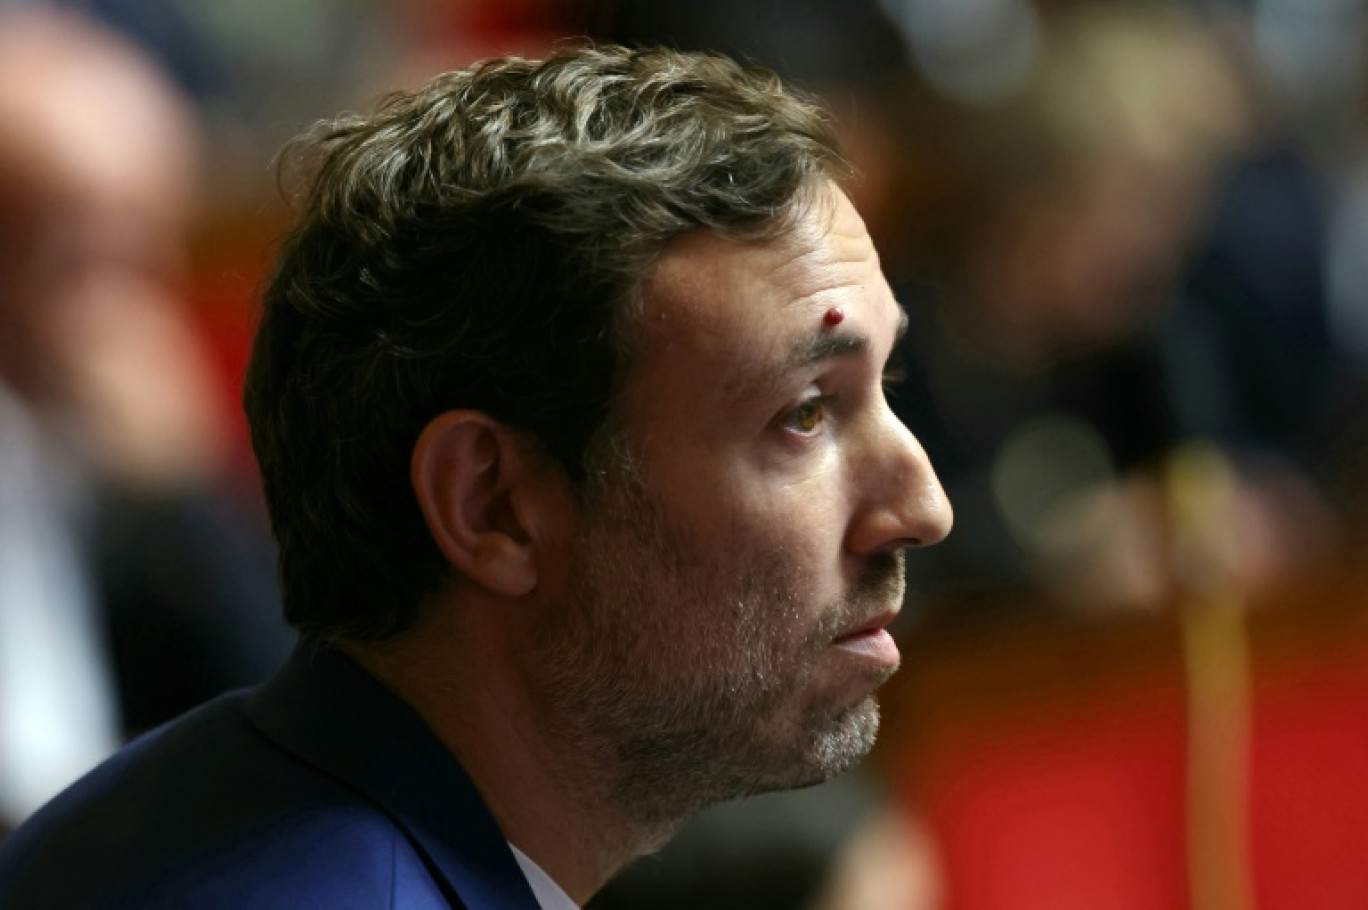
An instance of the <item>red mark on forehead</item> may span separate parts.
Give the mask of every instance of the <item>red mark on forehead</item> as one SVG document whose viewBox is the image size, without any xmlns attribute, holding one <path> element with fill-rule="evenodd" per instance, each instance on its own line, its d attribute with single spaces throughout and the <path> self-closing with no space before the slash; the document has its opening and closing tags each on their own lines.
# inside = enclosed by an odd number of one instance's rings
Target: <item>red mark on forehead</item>
<svg viewBox="0 0 1368 910">
<path fill-rule="evenodd" d="M 844 311 L 839 307 L 832 307 L 826 311 L 823 317 L 823 324 L 828 327 L 833 327 L 841 323 L 845 317 Z"/>
</svg>

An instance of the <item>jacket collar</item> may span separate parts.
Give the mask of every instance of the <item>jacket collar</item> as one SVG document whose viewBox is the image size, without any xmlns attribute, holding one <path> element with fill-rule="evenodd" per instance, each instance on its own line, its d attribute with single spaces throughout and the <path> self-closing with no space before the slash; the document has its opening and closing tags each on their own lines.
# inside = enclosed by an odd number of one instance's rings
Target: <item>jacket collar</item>
<svg viewBox="0 0 1368 910">
<path fill-rule="evenodd" d="M 247 706 L 248 717 L 260 731 L 298 759 L 343 782 L 375 803 L 401 826 L 428 859 L 432 868 L 471 910 L 538 910 L 538 904 L 500 829 L 462 767 L 414 711 L 343 654 L 325 646 L 306 642 L 300 645 L 278 674 L 254 693 Z"/>
</svg>

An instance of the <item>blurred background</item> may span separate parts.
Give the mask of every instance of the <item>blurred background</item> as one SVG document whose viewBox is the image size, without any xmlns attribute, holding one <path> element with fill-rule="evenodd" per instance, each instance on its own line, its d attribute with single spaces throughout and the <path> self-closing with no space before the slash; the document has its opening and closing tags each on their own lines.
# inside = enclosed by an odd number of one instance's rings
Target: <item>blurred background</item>
<svg viewBox="0 0 1368 910">
<path fill-rule="evenodd" d="M 882 742 L 862 772 L 828 786 L 716 808 L 593 900 L 592 908 L 905 910 L 1359 908 L 1368 901 L 1368 591 L 1368 5 L 1352 0 L 543 0 L 0 0 L 0 832 L 124 740 L 225 689 L 262 679 L 290 647 L 274 595 L 272 553 L 238 400 L 258 291 L 290 214 L 271 163 L 281 144 L 314 121 L 494 53 L 540 54 L 561 41 L 593 39 L 715 49 L 770 66 L 828 104 L 860 173 L 849 185 L 911 322 L 890 400 L 930 453 L 958 513 L 950 541 L 909 558 L 909 598 L 897 628 L 905 666 L 885 692 Z"/>
</svg>

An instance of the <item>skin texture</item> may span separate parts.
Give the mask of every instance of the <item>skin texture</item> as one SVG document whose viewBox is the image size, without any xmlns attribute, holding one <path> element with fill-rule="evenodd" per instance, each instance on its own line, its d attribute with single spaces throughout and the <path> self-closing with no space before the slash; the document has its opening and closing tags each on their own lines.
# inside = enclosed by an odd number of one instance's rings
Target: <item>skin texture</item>
<svg viewBox="0 0 1368 910">
<path fill-rule="evenodd" d="M 937 542 L 949 531 L 951 512 L 926 456 L 883 399 L 882 374 L 903 320 L 862 223 L 846 198 L 828 184 L 793 230 L 768 244 L 741 244 L 699 231 L 676 240 L 659 258 L 644 287 L 645 308 L 619 424 L 624 458 L 577 498 L 564 475 L 513 432 L 477 412 L 449 412 L 429 425 L 415 451 L 413 477 L 430 529 L 457 571 L 415 628 L 387 644 L 352 648 L 359 658 L 419 711 L 466 766 L 508 836 L 581 903 L 630 860 L 658 844 L 700 807 L 742 794 L 814 783 L 847 769 L 868 751 L 878 726 L 873 691 L 896 668 L 896 650 L 882 630 L 902 604 L 902 550 Z M 834 305 L 846 314 L 839 327 L 823 321 Z"/>
<path fill-rule="evenodd" d="M 631 385 L 627 421 L 637 449 L 638 471 L 606 486 L 576 537 L 574 608 L 543 637 L 549 711 L 570 741 L 596 744 L 596 769 L 608 768 L 619 799 L 647 818 L 680 818 L 717 801 L 753 792 L 811 784 L 845 770 L 870 749 L 877 729 L 877 709 L 869 693 L 894 670 L 889 662 L 831 644 L 836 638 L 890 619 L 903 601 L 902 547 L 944 536 L 943 498 L 917 444 L 884 406 L 880 379 L 901 318 L 859 218 L 844 197 L 827 194 L 796 232 L 767 247 L 741 246 L 701 232 L 680 240 L 663 258 L 644 291 L 648 305 L 639 369 Z M 824 316 L 837 305 L 851 316 L 838 331 Z"/>
</svg>

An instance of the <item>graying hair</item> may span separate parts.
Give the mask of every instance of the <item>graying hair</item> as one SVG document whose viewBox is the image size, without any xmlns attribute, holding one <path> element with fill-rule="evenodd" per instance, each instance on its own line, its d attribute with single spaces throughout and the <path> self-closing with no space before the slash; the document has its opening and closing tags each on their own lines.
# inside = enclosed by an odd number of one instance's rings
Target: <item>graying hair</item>
<svg viewBox="0 0 1368 910">
<path fill-rule="evenodd" d="M 820 108 L 784 89 L 775 75 L 714 55 L 601 47 L 562 50 L 542 61 L 505 57 L 439 77 L 417 92 L 392 95 L 373 114 L 344 116 L 303 136 L 284 159 L 302 198 L 302 218 L 286 242 L 269 288 L 244 397 L 277 539 L 287 617 L 306 632 L 331 637 L 383 638 L 406 627 L 449 568 L 428 535 L 407 477 L 412 448 L 423 427 L 443 410 L 478 409 L 522 431 L 581 480 L 593 438 L 604 429 L 630 357 L 631 306 L 652 261 L 674 237 L 699 228 L 742 240 L 769 238 L 786 229 L 823 180 L 846 171 L 830 125 Z"/>
</svg>

